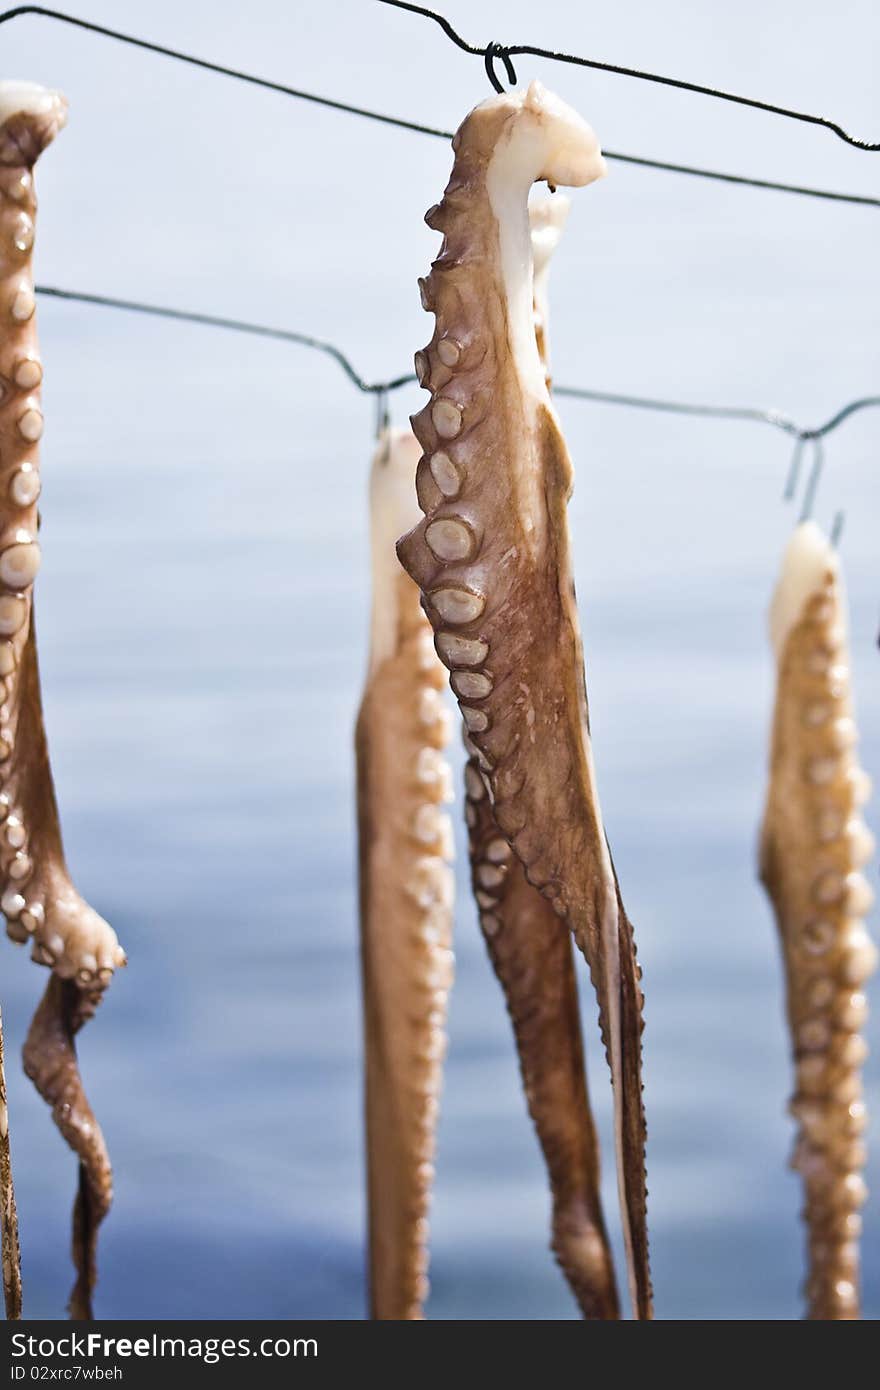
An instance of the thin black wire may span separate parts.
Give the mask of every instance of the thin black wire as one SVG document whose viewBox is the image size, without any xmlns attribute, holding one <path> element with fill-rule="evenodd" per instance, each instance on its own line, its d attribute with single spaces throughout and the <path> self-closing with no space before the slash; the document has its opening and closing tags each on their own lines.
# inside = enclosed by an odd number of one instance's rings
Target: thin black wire
<svg viewBox="0 0 880 1390">
<path fill-rule="evenodd" d="M 795 438 L 813 437 L 812 432 L 802 430 L 795 421 L 777 411 L 754 408 L 717 406 L 685 403 L 678 401 L 595 391 L 591 389 L 553 384 L 553 395 L 684 415 L 743 420 L 769 424 Z"/>
<path fill-rule="evenodd" d="M 783 492 L 783 501 L 790 501 L 795 497 L 800 477 L 804 450 L 806 442 L 799 431 L 796 440 L 789 467 Z"/>
<path fill-rule="evenodd" d="M 416 381 L 411 372 L 381 382 L 367 382 L 357 371 L 346 354 L 334 344 L 307 334 L 232 318 L 109 296 L 42 285 L 36 285 L 36 294 L 61 300 L 117 309 L 289 342 L 319 351 L 332 358 L 359 391 L 376 396 L 378 410 L 383 416 L 386 395 Z M 704 405 L 657 398 L 643 397 L 554 384 L 553 395 L 689 416 L 749 421 L 771 425 L 800 442 L 821 440 L 854 414 L 868 408 L 880 407 L 880 395 L 859 398 L 841 408 L 823 424 L 814 428 L 804 428 L 779 411 L 753 408 Z"/>
<path fill-rule="evenodd" d="M 51 19 L 224 76 L 291 97 L 384 124 L 437 138 L 451 140 L 453 133 L 433 126 L 389 115 L 316 94 L 204 59 L 45 7 L 26 5 L 0 13 L 0 25 L 17 18 L 30 15 Z M 642 167 L 745 186 L 852 204 L 880 207 L 880 198 L 866 195 L 847 194 L 717 171 L 610 151 L 603 151 L 607 159 Z"/>
<path fill-rule="evenodd" d="M 629 77 L 700 94 L 828 129 L 849 145 L 867 152 L 880 151 L 880 143 L 870 143 L 851 136 L 840 124 L 827 118 L 799 111 L 703 85 L 644 71 L 529 45 L 502 45 L 494 43 L 481 47 L 473 46 L 461 37 L 445 17 L 430 9 L 406 0 L 380 0 L 380 2 L 430 19 L 439 25 L 450 40 L 463 51 L 483 58 L 488 68 L 493 56 L 502 57 L 508 65 L 513 55 L 529 55 L 553 61 L 576 65 Z"/>
<path fill-rule="evenodd" d="M 845 406 L 822 426 L 816 429 L 802 432 L 805 439 L 820 439 L 832 432 L 849 417 L 853 414 L 867 408 L 874 408 L 880 406 L 880 395 L 874 395 L 856 400 Z"/>
<path fill-rule="evenodd" d="M 813 463 L 809 473 L 804 495 L 799 519 L 801 523 L 809 520 L 812 515 L 825 460 L 824 450 L 821 439 L 818 435 L 811 436 L 813 447 Z"/>
<path fill-rule="evenodd" d="M 447 132 L 403 119 L 389 116 L 329 98 L 323 97 L 265 78 L 223 65 L 61 12 L 39 6 L 25 5 L 0 13 L 0 25 L 20 17 L 30 15 L 44 17 L 185 63 L 189 65 L 285 95 L 416 132 L 446 138 Z"/>
<path fill-rule="evenodd" d="M 359 374 L 347 356 L 334 345 L 311 335 L 230 318 L 86 292 L 72 291 L 56 287 L 37 285 L 34 291 L 42 296 L 123 310 L 162 318 L 199 324 L 297 344 L 322 352 L 337 362 L 353 385 L 362 392 L 380 396 L 401 387 L 416 379 L 410 374 L 384 382 L 370 383 Z"/>
<path fill-rule="evenodd" d="M 603 150 L 604 157 L 618 162 L 675 173 L 706 178 L 731 184 L 783 192 L 827 200 L 880 207 L 880 198 L 867 195 L 844 194 L 802 186 L 702 169 L 698 167 L 678 164 Z"/>
</svg>

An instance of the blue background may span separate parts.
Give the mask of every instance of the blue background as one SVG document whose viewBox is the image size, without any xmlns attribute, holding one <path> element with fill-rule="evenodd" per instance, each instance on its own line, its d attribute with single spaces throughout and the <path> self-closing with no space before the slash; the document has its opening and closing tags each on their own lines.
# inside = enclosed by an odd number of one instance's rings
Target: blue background
<svg viewBox="0 0 880 1390">
<path fill-rule="evenodd" d="M 106 1317 L 362 1317 L 365 1305 L 352 729 L 364 664 L 369 597 L 365 492 L 374 411 L 328 360 L 297 348 L 43 300 L 38 309 L 45 362 L 44 559 L 37 600 L 48 725 L 69 855 L 80 887 L 117 928 L 132 962 L 81 1039 L 82 1065 L 115 1162 L 118 1198 L 103 1235 L 98 1313 Z M 579 480 L 571 508 L 598 768 L 606 820 L 645 971 L 650 1210 L 658 1316 L 666 1318 L 797 1318 L 802 1246 L 785 1103 L 790 1084 L 774 928 L 754 871 L 773 680 L 765 613 L 793 513 L 779 501 L 790 448 L 774 430 L 563 401 L 561 410 Z M 39 166 L 38 280 L 251 318 L 329 336 L 372 378 L 404 372 L 431 330 L 414 288 L 438 241 L 421 220 L 449 176 L 447 145 L 250 88 L 33 17 L 2 28 L 3 74 L 61 86 L 71 98 L 70 125 Z M 879 385 L 877 209 L 831 205 L 612 164 L 606 182 L 577 195 L 550 286 L 558 381 L 716 403 L 777 406 L 810 425 Z M 457 964 L 436 1187 L 431 1318 L 570 1318 L 575 1307 L 549 1255 L 543 1174 L 519 1089 L 507 1019 L 476 928 L 459 842 Z M 867 139 L 880 138 L 876 9 L 869 2 L 605 5 L 446 0 L 445 10 L 469 38 L 558 46 L 831 114 Z M 427 22 L 368 3 L 88 3 L 90 17 L 318 92 L 451 129 L 488 90 L 479 60 L 460 54 Z M 519 61 L 520 81 L 539 75 L 581 110 L 610 149 L 877 195 L 880 157 L 851 150 L 827 132 L 609 75 Z M 16 1055 L 45 976 L 7 942 L 1 986 L 28 1315 L 61 1317 L 72 1276 L 66 1251 L 75 1166 L 19 1068 Z M 877 524 L 880 412 L 855 417 L 830 439 L 818 519 L 847 510 L 843 550 L 853 602 L 853 660 L 866 767 L 880 774 Z M 865 1315 L 880 1309 L 879 1203 L 866 1208 Z M 590 1080 L 608 1148 L 610 1095 L 603 1060 L 593 1046 Z M 421 401 L 415 388 L 393 399 L 398 423 Z M 878 1111 L 876 1021 L 867 1097 Z M 586 1032 L 595 1044 L 595 1006 L 585 999 Z"/>
</svg>

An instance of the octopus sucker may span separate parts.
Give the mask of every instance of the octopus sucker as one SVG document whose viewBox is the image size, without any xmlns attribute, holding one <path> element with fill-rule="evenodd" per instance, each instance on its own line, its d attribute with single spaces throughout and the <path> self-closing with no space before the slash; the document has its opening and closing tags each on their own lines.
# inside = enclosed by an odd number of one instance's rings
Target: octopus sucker
<svg viewBox="0 0 880 1390">
<path fill-rule="evenodd" d="M 103 989 L 85 990 L 53 973 L 32 1021 L 23 1051 L 24 1070 L 50 1108 L 56 1126 L 79 1159 L 78 1189 L 74 1202 L 72 1256 L 77 1277 L 69 1301 L 70 1317 L 75 1320 L 92 1319 L 92 1296 L 97 1276 L 96 1261 L 98 1229 L 112 1203 L 112 1171 L 103 1135 L 86 1097 L 78 1066 L 74 1035 L 94 1013 L 103 996 Z"/>
<path fill-rule="evenodd" d="M 419 591 L 398 563 L 393 544 L 418 515 L 413 486 L 420 449 L 409 430 L 383 432 L 373 461 L 370 486 L 373 585 L 369 667 L 356 727 L 361 942 L 366 1086 L 370 1299 L 372 1317 L 384 1320 L 421 1319 L 427 1294 L 428 1226 L 448 994 L 452 978 L 452 829 L 443 804 L 451 799 L 451 775 L 444 753 L 451 727 L 443 701 L 444 670 L 434 650 L 430 628 L 421 609 Z"/>
<path fill-rule="evenodd" d="M 32 960 L 53 970 L 52 980 L 33 1022 L 26 1047 L 26 1070 L 50 1104 L 61 1132 L 80 1157 L 81 1180 L 74 1218 L 75 1256 L 79 1273 L 71 1307 L 75 1316 L 86 1316 L 93 1284 L 96 1229 L 110 1202 L 111 1186 L 106 1151 L 79 1079 L 73 1037 L 126 957 L 111 926 L 78 895 L 66 865 L 44 726 L 33 609 L 33 586 L 40 564 L 38 500 L 40 489 L 38 442 L 44 432 L 40 393 L 43 371 L 38 349 L 32 263 L 36 207 L 32 171 L 37 158 L 66 122 L 67 103 L 62 94 L 29 84 L 0 82 L 0 681 L 0 904 L 11 940 L 31 946 Z"/>
<path fill-rule="evenodd" d="M 547 386 L 535 334 L 532 256 L 527 199 L 532 182 L 582 186 L 602 176 L 605 167 L 594 134 L 575 112 L 534 82 L 526 92 L 508 92 L 480 104 L 458 128 L 451 182 L 429 221 L 444 233 L 444 253 L 423 282 L 422 300 L 435 316 L 435 331 L 423 354 L 422 380 L 432 399 L 411 421 L 428 463 L 439 450 L 449 459 L 459 484 L 455 497 L 427 489 L 418 496 L 426 515 L 397 545 L 402 564 L 421 589 L 425 610 L 455 670 L 454 638 L 488 649 L 485 661 L 466 668 L 492 677 L 475 722 L 470 699 L 460 701 L 501 834 L 512 846 L 529 882 L 547 896 L 587 959 L 598 999 L 600 1027 L 612 1075 L 618 1184 L 630 1291 L 635 1317 L 650 1318 L 652 1311 L 646 1218 L 645 1129 L 641 1076 L 642 997 L 631 926 L 624 912 L 602 821 L 593 766 L 581 640 L 574 594 L 566 507 L 574 474 Z M 460 521 L 478 540 L 465 558 L 450 560 L 430 544 L 429 528 L 439 519 Z M 442 340 L 458 346 L 455 364 L 448 367 L 437 349 Z"/>
<path fill-rule="evenodd" d="M 17 1210 L 15 1199 L 11 1160 L 2 1017 L 0 1017 L 0 1224 L 2 1228 L 2 1244 L 0 1248 L 2 1255 L 2 1266 L 5 1312 L 8 1320 L 17 1320 L 21 1318 L 22 1304 L 21 1261 Z"/>
<path fill-rule="evenodd" d="M 792 1164 L 802 1177 L 808 1248 L 806 1316 L 818 1320 L 851 1320 L 859 1318 L 859 1209 L 867 1196 L 863 1177 L 865 1112 L 860 1072 L 868 1050 L 861 1035 L 868 1014 L 862 987 L 876 967 L 878 954 L 862 920 L 874 901 L 863 870 L 875 846 L 860 814 L 869 786 L 857 760 L 855 724 L 849 674 L 846 602 L 838 555 L 814 522 L 798 526 L 787 548 L 771 611 L 771 633 L 778 670 L 770 759 L 770 774 L 760 848 L 760 874 L 773 906 L 781 942 L 795 1081 L 790 1109 L 798 1127 Z"/>
</svg>

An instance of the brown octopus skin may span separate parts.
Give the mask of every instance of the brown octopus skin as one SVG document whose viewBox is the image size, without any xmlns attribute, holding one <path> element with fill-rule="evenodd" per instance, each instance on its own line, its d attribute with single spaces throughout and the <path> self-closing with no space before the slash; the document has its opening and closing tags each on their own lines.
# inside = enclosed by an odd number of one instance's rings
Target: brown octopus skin
<svg viewBox="0 0 880 1390">
<path fill-rule="evenodd" d="M 0 1205 L 0 1223 L 2 1227 L 2 1266 L 5 1309 L 7 1320 L 17 1320 L 21 1318 L 22 1304 L 21 1263 L 18 1222 L 11 1161 L 2 1018 L 0 1018 Z"/>
<path fill-rule="evenodd" d="M 96 1232 L 111 1200 L 110 1170 L 103 1139 L 87 1101 L 77 1067 L 73 1036 L 96 1006 L 102 992 L 125 957 L 112 928 L 76 893 L 65 861 L 43 718 L 33 611 L 33 582 L 39 566 L 38 523 L 39 470 L 37 445 L 44 429 L 39 390 L 43 374 L 37 346 L 31 255 L 36 207 L 32 170 L 39 155 L 66 122 L 66 101 L 60 94 L 25 84 L 0 82 L 0 677 L 3 683 L 0 723 L 0 902 L 10 939 L 21 944 L 32 941 L 32 959 L 53 969 L 52 978 L 36 1014 L 25 1047 L 25 1070 L 52 1106 L 55 1122 L 80 1159 L 80 1185 L 74 1211 L 74 1258 L 78 1275 L 70 1306 L 73 1317 L 88 1317 L 94 1277 Z"/>
<path fill-rule="evenodd" d="M 872 853 L 873 841 L 858 813 L 870 787 L 857 764 L 846 638 L 846 610 L 835 553 L 816 527 L 809 523 L 797 529 L 783 574 L 791 570 L 795 548 L 810 547 L 816 562 L 815 583 L 807 585 L 778 644 L 778 681 L 772 739 L 770 778 L 761 842 L 760 873 L 775 911 L 784 959 L 788 1016 L 797 1083 L 790 1107 L 799 1129 L 792 1164 L 803 1180 L 808 1244 L 807 1317 L 822 1320 L 851 1320 L 859 1317 L 859 1208 L 867 1197 L 864 1181 L 866 1115 L 859 1070 L 868 1052 L 861 1034 L 868 1012 L 861 987 L 876 966 L 877 953 L 860 919 L 873 901 L 870 889 L 860 870 Z"/>
<path fill-rule="evenodd" d="M 7 919 L 7 934 L 19 944 L 32 940 L 32 958 L 89 987 L 107 983 L 125 958 L 112 929 L 75 891 L 65 863 L 45 739 L 35 657 L 32 592 L 41 554 L 37 543 L 39 480 L 38 444 L 43 428 L 39 388 L 43 375 L 37 347 L 31 255 L 36 207 L 32 170 L 38 156 L 66 121 L 66 102 L 61 95 L 25 84 L 1 83 L 0 88 L 0 392 L 0 679 L 4 685 L 0 717 L 0 906 Z"/>
<path fill-rule="evenodd" d="M 571 930 L 590 967 L 614 1089 L 618 1180 L 634 1315 L 651 1317 L 644 1158 L 646 1138 L 641 1079 L 642 998 L 631 925 L 626 918 L 604 834 L 592 766 L 583 658 L 572 578 L 566 507 L 572 484 L 572 467 L 545 384 L 534 337 L 531 291 L 514 299 L 504 251 L 512 236 L 528 257 L 527 191 L 529 182 L 586 183 L 603 171 L 594 136 L 573 112 L 534 83 L 525 96 L 512 92 L 487 101 L 473 111 L 454 137 L 455 165 L 442 202 L 426 215 L 428 225 L 444 233 L 443 247 L 421 289 L 424 307 L 437 315 L 434 337 L 416 357 L 416 373 L 433 399 L 411 422 L 424 451 L 416 479 L 424 520 L 397 545 L 402 564 L 419 584 L 441 658 L 452 668 L 451 682 L 490 789 L 495 819 L 533 884 L 544 893 Z M 492 158 L 514 157 L 524 147 L 529 168 L 510 191 L 508 213 L 498 218 L 491 198 L 499 198 Z"/>
<path fill-rule="evenodd" d="M 601 1205 L 597 1137 L 587 1097 L 587 1082 L 570 934 L 544 896 L 528 882 L 506 839 L 500 833 L 475 759 L 466 766 L 466 805 L 473 885 L 482 931 L 496 975 L 502 985 L 514 1031 L 526 1099 L 545 1159 L 553 1202 L 552 1247 L 585 1318 L 609 1320 L 620 1317 L 614 1271 Z"/>
<path fill-rule="evenodd" d="M 74 1204 L 72 1254 L 76 1277 L 69 1303 L 70 1317 L 75 1320 L 92 1319 L 92 1296 L 97 1276 L 96 1261 L 98 1229 L 112 1203 L 112 1169 L 103 1136 L 86 1097 L 79 1072 L 74 1039 L 77 1032 L 94 1013 L 104 994 L 101 989 L 85 990 L 53 973 L 32 1021 L 23 1052 L 24 1070 L 51 1109 L 54 1121 L 68 1144 L 80 1158 L 78 1189 Z"/>
<path fill-rule="evenodd" d="M 481 927 L 496 976 L 503 989 L 514 1032 L 527 1104 L 545 1159 L 553 1205 L 552 1248 L 585 1317 L 608 1320 L 620 1317 L 613 1262 L 604 1221 L 599 1186 L 600 1167 L 598 1142 L 589 1102 L 577 989 L 570 933 L 545 897 L 527 881 L 524 871 L 497 826 L 476 755 L 469 758 L 465 771 L 465 801 L 473 888 Z M 536 283 L 541 265 L 541 281 L 568 211 L 568 201 L 559 196 L 529 205 Z M 535 327 L 540 356 L 549 386 L 547 302 L 535 283 Z"/>
<path fill-rule="evenodd" d="M 428 1219 L 445 1040 L 447 998 L 452 978 L 452 924 L 451 825 L 440 804 L 450 798 L 451 777 L 442 753 L 449 740 L 449 715 L 443 704 L 444 672 L 436 657 L 416 587 L 397 562 L 393 540 L 412 519 L 414 472 L 420 449 L 408 430 L 382 439 L 373 465 L 372 494 L 374 558 L 373 629 L 370 668 L 356 727 L 361 938 L 366 1074 L 370 1300 L 372 1317 L 383 1320 L 420 1319 L 428 1292 Z"/>
</svg>

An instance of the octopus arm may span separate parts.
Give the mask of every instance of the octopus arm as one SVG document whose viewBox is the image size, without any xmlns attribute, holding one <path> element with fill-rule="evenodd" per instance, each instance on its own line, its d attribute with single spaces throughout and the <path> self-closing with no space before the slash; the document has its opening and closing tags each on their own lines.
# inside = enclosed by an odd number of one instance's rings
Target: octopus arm
<svg viewBox="0 0 880 1390">
<path fill-rule="evenodd" d="M 386 436 L 376 453 L 371 490 L 374 561 L 370 667 L 356 727 L 361 943 L 365 1041 L 370 1297 L 372 1316 L 381 1319 L 421 1319 L 428 1290 L 428 1220 L 445 1037 L 447 999 L 452 977 L 452 923 L 451 824 L 441 805 L 450 797 L 450 773 L 443 754 L 449 735 L 449 717 L 442 700 L 443 670 L 435 654 L 416 588 L 397 562 L 393 540 L 402 528 L 400 496 L 405 497 L 404 518 L 413 512 L 412 482 L 419 448 L 409 433 Z"/>
<path fill-rule="evenodd" d="M 37 1011 L 25 1047 L 25 1068 L 51 1106 L 58 1127 L 80 1159 L 80 1185 L 74 1213 L 74 1255 L 78 1275 L 70 1306 L 74 1317 L 88 1316 L 94 1279 L 97 1228 L 111 1200 L 110 1168 L 103 1140 L 81 1086 L 73 1039 L 125 957 L 113 929 L 76 891 L 66 865 L 44 726 L 33 609 L 33 588 L 40 564 L 38 499 L 40 495 L 39 446 L 44 424 L 40 397 L 43 369 L 38 350 L 32 260 L 36 211 L 33 171 L 37 159 L 66 123 L 67 104 L 62 94 L 25 83 L 0 82 L 0 683 L 0 904 L 11 940 L 31 946 L 32 959 L 53 971 L 47 992 Z"/>
<path fill-rule="evenodd" d="M 868 1014 L 863 985 L 877 965 L 877 952 L 863 921 L 874 897 L 862 870 L 874 852 L 874 842 L 860 815 L 870 786 L 858 763 L 846 636 L 847 616 L 838 556 L 814 523 L 805 523 L 797 529 L 788 547 L 770 618 L 777 661 L 777 684 L 767 798 L 760 848 L 760 872 L 775 912 L 784 963 L 786 1001 L 795 1078 L 791 1109 L 798 1128 L 792 1164 L 803 1180 L 808 1248 L 807 1317 L 823 1320 L 851 1320 L 859 1316 L 859 1266 L 860 1208 L 867 1196 L 864 1182 L 866 1110 L 860 1070 L 868 1052 L 862 1034 Z"/>
<path fill-rule="evenodd" d="M 525 1096 L 545 1160 L 552 1198 L 552 1248 L 585 1318 L 606 1320 L 620 1317 L 614 1271 L 603 1215 L 599 1188 L 600 1166 L 597 1137 L 589 1104 L 576 981 L 570 935 L 547 900 L 527 881 L 523 868 L 498 828 L 476 757 L 466 766 L 467 814 L 473 887 L 480 914 L 480 923 L 495 973 L 502 985 L 515 1036 Z"/>
<path fill-rule="evenodd" d="M 33 620 L 33 588 L 41 560 L 38 540 L 39 444 L 44 427 L 40 394 L 43 372 L 38 350 L 32 264 L 36 211 L 33 168 L 40 154 L 66 123 L 67 105 L 63 95 L 28 83 L 0 82 L 0 587 L 0 682 L 0 906 L 6 917 L 9 937 L 20 944 L 31 942 L 33 959 L 88 987 L 106 984 L 125 957 L 111 927 L 79 897 L 71 882 L 64 859 L 43 723 Z"/>
<path fill-rule="evenodd" d="M 572 483 L 571 465 L 549 396 L 535 339 L 527 192 L 534 179 L 585 185 L 605 169 L 594 136 L 579 116 L 535 83 L 525 93 L 511 92 L 476 107 L 454 137 L 455 165 L 442 202 L 427 213 L 428 224 L 444 233 L 443 248 L 421 287 L 423 304 L 436 318 L 433 341 L 416 356 L 416 372 L 432 399 L 412 420 L 424 452 L 416 483 L 424 518 L 397 546 L 402 564 L 418 583 L 467 728 L 490 786 L 495 820 L 533 884 L 567 923 L 590 966 L 614 1091 L 618 1186 L 632 1300 L 637 1317 L 651 1317 L 644 1159 L 646 1137 L 641 1088 L 641 994 L 632 930 L 622 906 L 604 831 L 593 769 L 581 643 L 572 579 L 566 506 Z"/>
<path fill-rule="evenodd" d="M 618 1319 L 619 1309 L 613 1263 L 601 1206 L 599 1148 L 590 1105 L 570 933 L 541 892 L 527 881 L 524 870 L 498 826 L 481 772 L 478 752 L 471 743 L 465 771 L 466 812 L 473 889 L 479 910 L 480 924 L 494 970 L 503 989 L 513 1028 L 526 1100 L 547 1168 L 552 1204 L 552 1248 L 585 1318 Z M 536 340 L 549 385 L 549 346 L 547 280 L 549 263 L 568 214 L 568 199 L 558 196 L 530 203 L 529 216 L 534 267 L 534 316 Z M 485 675 L 458 676 L 459 690 L 479 695 L 487 693 Z"/>
<path fill-rule="evenodd" d="M 85 991 L 53 973 L 32 1021 L 23 1051 L 25 1072 L 51 1109 L 53 1119 L 67 1143 L 79 1158 L 79 1178 L 73 1213 L 72 1254 L 76 1277 L 69 1304 L 70 1317 L 75 1320 L 91 1319 L 93 1294 L 97 1273 L 96 1261 L 98 1229 L 112 1203 L 112 1172 L 104 1138 L 86 1096 L 79 1071 L 74 1036 L 95 1011 L 102 997 L 102 990 Z"/>
<path fill-rule="evenodd" d="M 528 882 L 541 891 L 570 928 L 589 965 L 600 1007 L 600 1026 L 614 1085 L 620 1189 L 632 1265 L 635 1305 L 643 1317 L 650 1311 L 644 1162 L 645 1130 L 641 1078 L 642 997 L 632 929 L 623 908 L 603 828 L 591 754 L 581 646 L 568 555 L 568 529 L 565 511 L 569 474 L 568 458 L 551 412 L 542 410 L 539 431 L 544 462 L 543 543 L 533 552 L 513 488 L 492 489 L 482 479 L 474 485 L 474 514 L 481 518 L 480 589 L 471 577 L 467 592 L 487 594 L 478 617 L 454 627 L 458 637 L 485 645 L 488 654 L 480 669 L 488 688 L 483 698 L 460 697 L 467 728 L 491 787 L 494 819 L 521 862 Z M 424 536 L 433 521 L 429 515 L 400 545 L 405 565 L 424 577 L 427 610 L 443 633 L 443 593 L 452 580 L 438 563 Z M 453 672 L 453 689 L 462 682 Z"/>
</svg>

